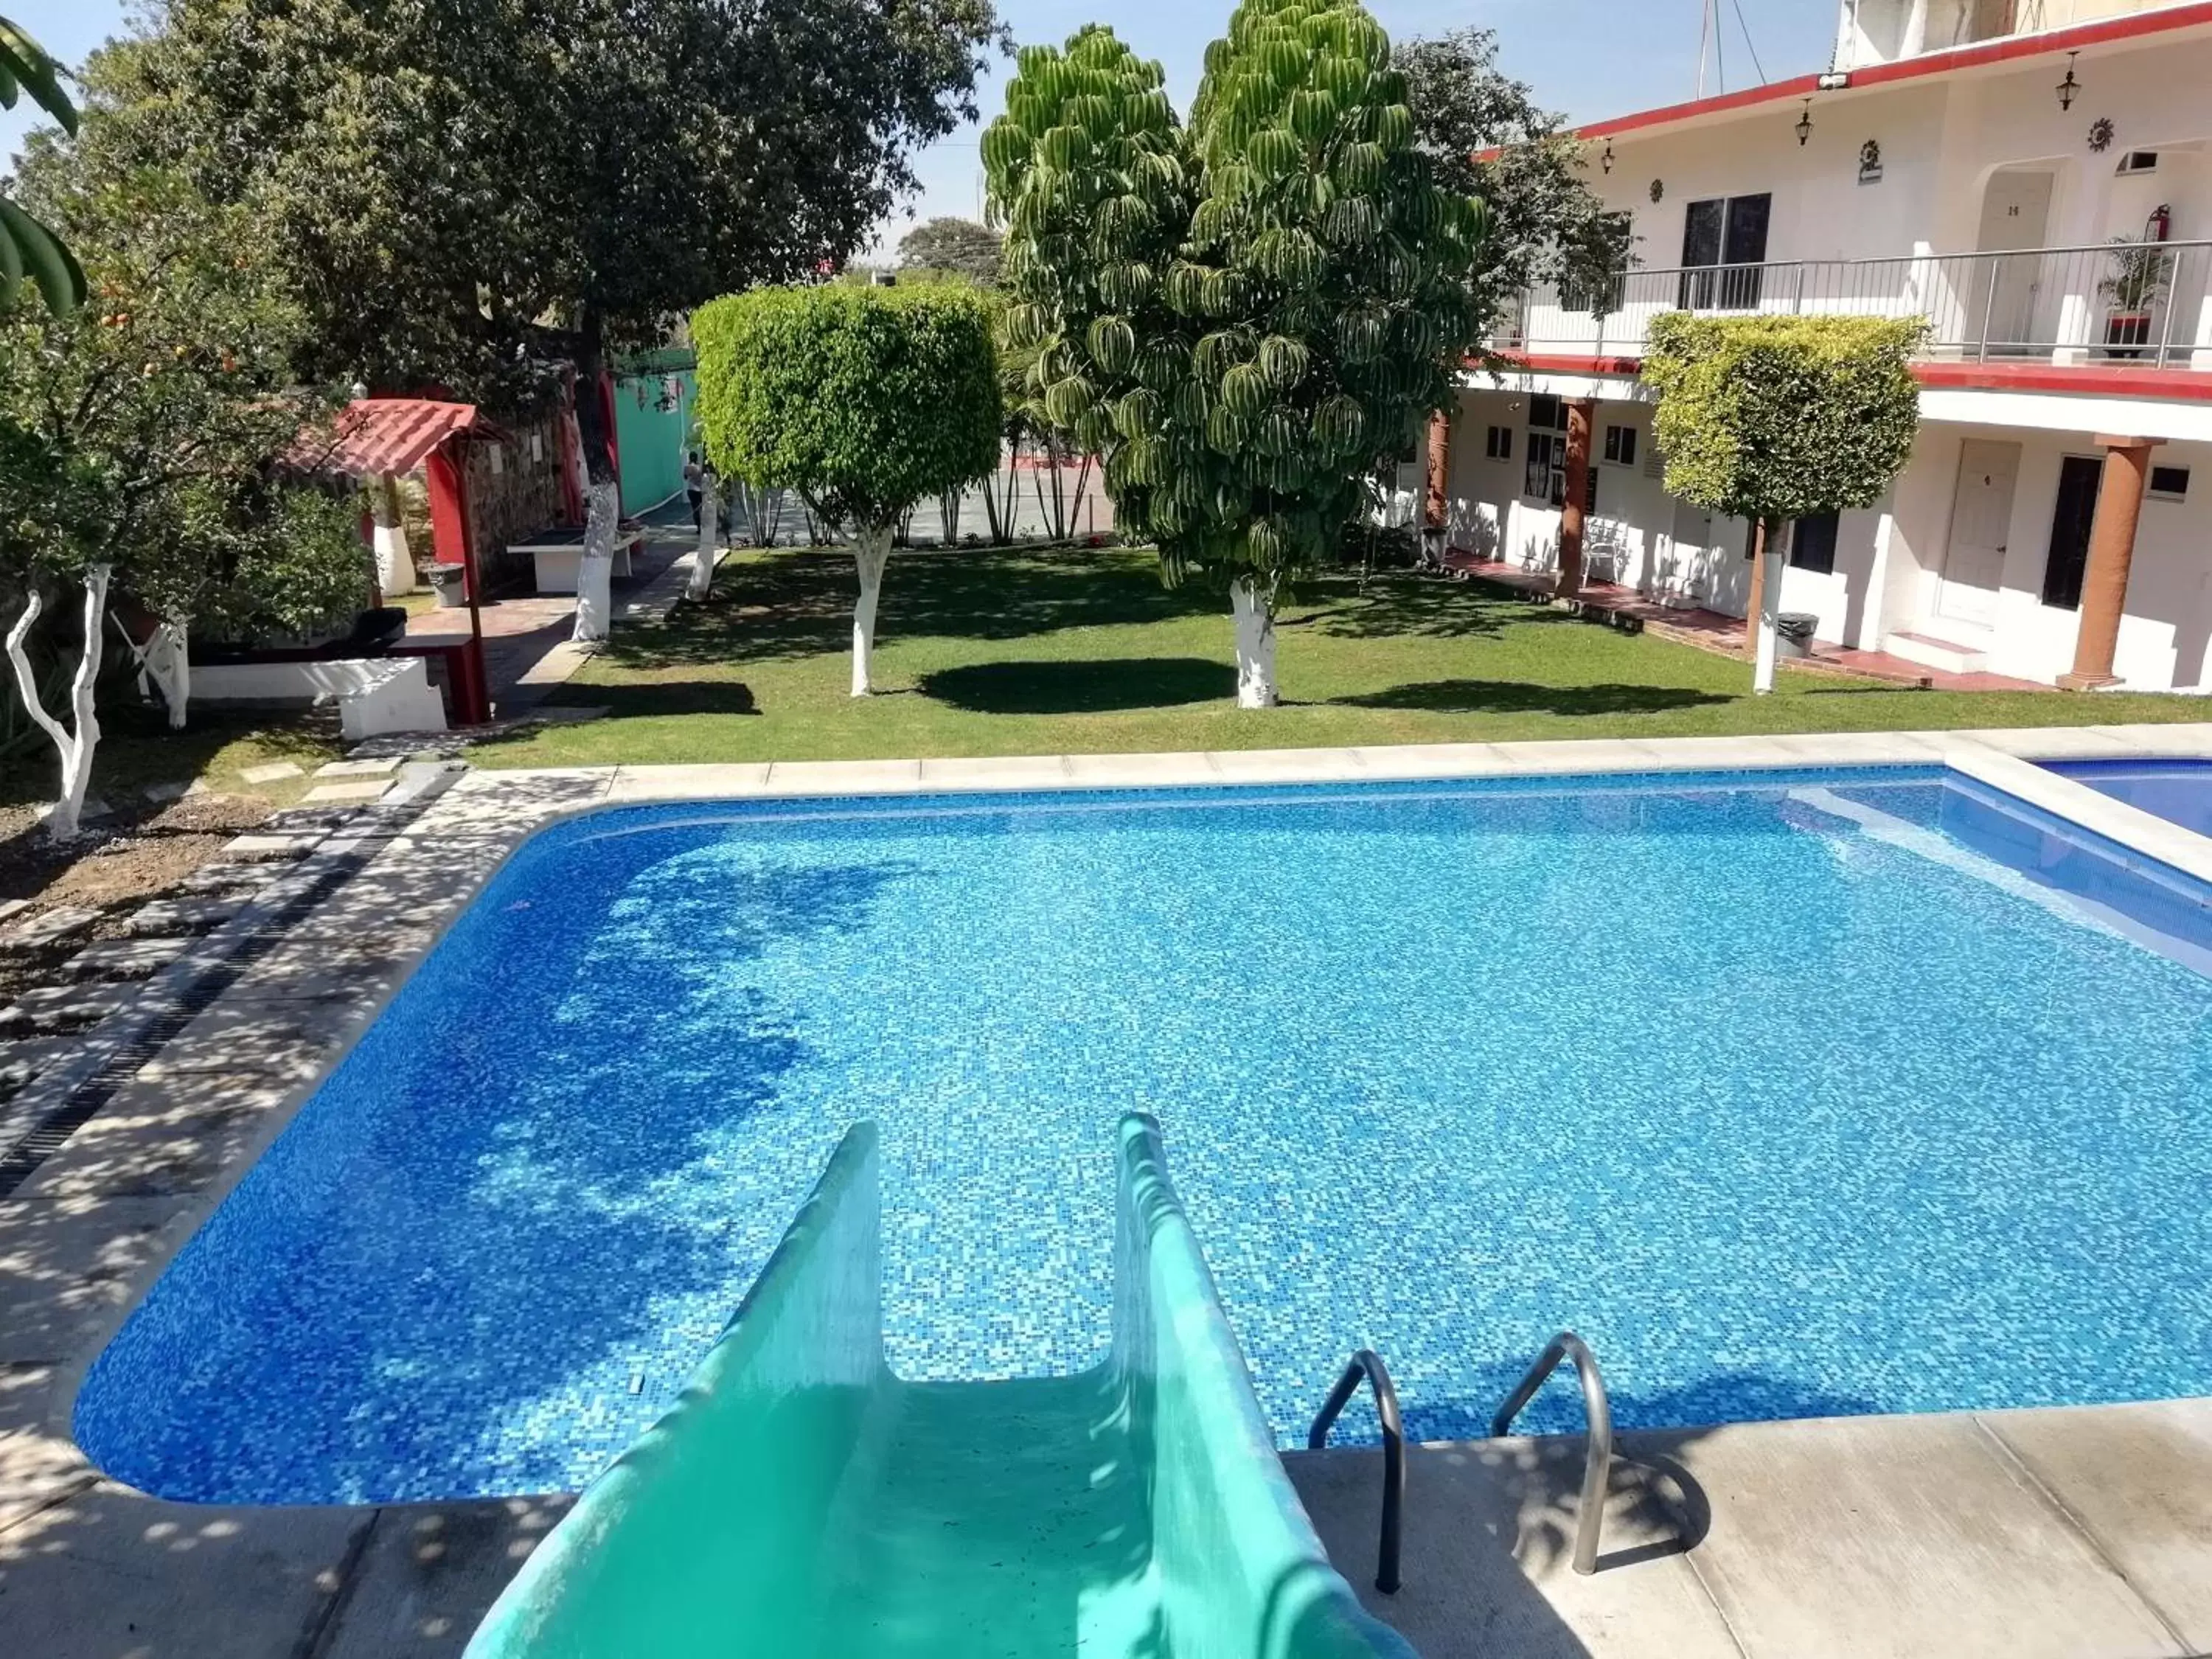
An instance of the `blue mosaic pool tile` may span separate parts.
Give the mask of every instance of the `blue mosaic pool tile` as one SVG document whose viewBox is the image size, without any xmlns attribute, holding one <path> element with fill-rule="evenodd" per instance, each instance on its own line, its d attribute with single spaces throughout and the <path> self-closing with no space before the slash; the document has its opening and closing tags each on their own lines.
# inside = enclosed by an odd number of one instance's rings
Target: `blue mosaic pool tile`
<svg viewBox="0 0 2212 1659">
<path fill-rule="evenodd" d="M 1133 1106 L 1162 1117 L 1175 1173 L 1276 1432 L 1293 1445 L 1346 1354 L 1363 1345 L 1386 1354 L 1417 1436 L 1474 1434 L 1550 1333 L 1573 1326 L 1600 1353 L 1623 1425 L 2159 1396 L 2211 1391 L 2212 1124 L 2212 982 L 2053 886 L 1983 856 L 2030 856 L 2131 903 L 2136 877 L 1964 811 L 1938 773 L 1899 771 L 625 809 L 562 825 L 522 851 L 173 1265 L 94 1368 L 78 1404 L 78 1435 L 110 1474 L 170 1498 L 258 1502 L 399 1501 L 577 1487 L 673 1402 L 851 1120 L 882 1124 L 888 1357 L 915 1378 L 1071 1372 L 1104 1352 L 1115 1120 Z M 1562 1382 L 1527 1420 L 1565 1428 L 1578 1416 Z M 1375 1432 L 1363 1401 L 1339 1433 Z"/>
</svg>

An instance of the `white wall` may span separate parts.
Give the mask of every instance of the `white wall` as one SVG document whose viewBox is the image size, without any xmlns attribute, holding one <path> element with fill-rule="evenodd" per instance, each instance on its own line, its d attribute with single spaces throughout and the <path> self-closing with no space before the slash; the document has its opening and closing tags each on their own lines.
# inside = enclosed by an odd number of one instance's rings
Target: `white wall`
<svg viewBox="0 0 2212 1659">
<path fill-rule="evenodd" d="M 1676 129 L 1614 136 L 1612 172 L 1601 173 L 1591 146 L 1589 182 L 1610 207 L 1632 214 L 1639 263 L 1660 270 L 1680 264 L 1684 207 L 1691 200 L 1767 191 L 1774 195 L 1768 250 L 1770 260 L 1907 257 L 1922 243 L 1939 252 L 1970 252 L 1976 246 L 1982 190 L 1990 173 L 2005 165 L 2047 164 L 2059 170 L 2046 246 L 2100 243 L 2118 234 L 2136 234 L 2150 206 L 2165 200 L 2175 208 L 2174 239 L 2212 237 L 2212 183 L 2202 160 L 2212 140 L 2212 39 L 2154 39 L 2086 52 L 2075 67 L 2084 90 L 2069 112 L 2059 109 L 2053 61 L 2042 58 L 1990 70 L 1815 95 L 1810 142 L 1800 147 L 1793 127 L 1806 106 L 1785 100 Z M 2136 149 L 2180 150 L 2188 158 L 2140 181 L 2117 178 L 2121 155 Z M 1878 142 L 1883 161 L 1880 183 L 1859 183 L 1859 149 L 1868 138 Z M 2101 155 L 2088 150 L 2087 130 L 2100 116 L 2114 122 L 2116 139 Z M 1663 186 L 1660 202 L 1649 199 L 1653 179 Z"/>
<path fill-rule="evenodd" d="M 1971 437 L 2019 442 L 2022 449 L 1989 666 L 1993 672 L 2050 684 L 2072 666 L 2078 614 L 2043 605 L 2041 594 L 2062 458 L 2100 453 L 2089 432 L 2051 433 L 1999 425 L 1923 422 L 1908 465 L 1881 507 L 1841 515 L 1832 573 L 1785 567 L 1780 606 L 1816 616 L 1819 640 L 1875 650 L 1895 631 L 1946 631 L 1930 618 L 1946 552 L 1961 443 Z M 1587 529 L 1585 568 L 1589 578 L 1632 587 L 1651 598 L 1676 592 L 1700 607 L 1741 617 L 1747 607 L 1749 569 L 1741 520 L 1707 518 L 1669 496 L 1644 466 L 1651 452 L 1650 405 L 1626 398 L 1600 401 L 1593 421 L 1594 448 L 1601 455 L 1606 426 L 1624 423 L 1638 430 L 1638 464 L 1631 468 L 1599 461 L 1599 506 Z M 2154 450 L 2154 465 L 2188 466 L 2191 481 L 2185 501 L 2145 501 L 2115 670 L 2136 689 L 2212 689 L 2212 443 L 2175 442 Z M 1547 502 L 1525 496 L 1528 392 L 1480 386 L 1462 393 L 1452 427 L 1450 545 L 1534 570 L 1555 568 L 1559 513 Z M 1510 461 L 1486 458 L 1486 428 L 1497 423 L 1514 434 Z"/>
<path fill-rule="evenodd" d="M 2014 428 L 1947 425 L 1924 427 L 1911 463 L 1895 491 L 1897 539 L 1913 550 L 1913 573 L 1893 562 L 1887 582 L 1888 631 L 1913 628 L 1930 614 L 1948 538 L 1960 443 L 1968 438 L 2018 442 L 2021 451 L 1989 663 L 1991 672 L 2049 684 L 2072 667 L 2079 612 L 2044 605 L 2042 593 L 2062 463 L 2065 455 L 2102 456 L 2090 433 L 2047 434 Z M 2190 494 L 2182 502 L 2150 498 L 2143 502 L 2114 671 L 2135 690 L 2212 690 L 2206 639 L 2212 632 L 2212 444 L 2167 444 L 2153 451 L 2153 465 L 2187 466 L 2191 473 Z M 1941 636 L 1942 623 L 1923 625 Z"/>
</svg>

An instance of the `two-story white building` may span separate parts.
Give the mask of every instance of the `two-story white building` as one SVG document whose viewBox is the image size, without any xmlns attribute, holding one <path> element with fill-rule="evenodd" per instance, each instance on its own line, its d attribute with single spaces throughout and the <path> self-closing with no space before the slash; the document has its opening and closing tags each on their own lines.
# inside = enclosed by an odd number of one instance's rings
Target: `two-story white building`
<svg viewBox="0 0 2212 1659">
<path fill-rule="evenodd" d="M 1747 526 L 1710 517 L 1665 493 L 1638 359 L 1649 318 L 1668 309 L 1924 315 L 1932 329 L 1920 364 L 1922 428 L 1910 464 L 1881 506 L 1791 528 L 1780 607 L 1816 617 L 1818 639 L 1945 669 L 2075 685 L 2212 690 L 2212 3 L 2152 5 L 2119 0 L 1844 0 L 1833 70 L 1581 128 L 1592 186 L 1632 225 L 1635 261 L 1604 295 L 1529 294 L 1492 342 L 1510 367 L 1469 373 L 1454 416 L 1431 432 L 1428 514 L 1459 551 L 1540 570 L 1576 560 L 1566 479 L 1584 475 L 1581 572 L 1662 602 L 1741 615 L 1748 595 Z"/>
</svg>

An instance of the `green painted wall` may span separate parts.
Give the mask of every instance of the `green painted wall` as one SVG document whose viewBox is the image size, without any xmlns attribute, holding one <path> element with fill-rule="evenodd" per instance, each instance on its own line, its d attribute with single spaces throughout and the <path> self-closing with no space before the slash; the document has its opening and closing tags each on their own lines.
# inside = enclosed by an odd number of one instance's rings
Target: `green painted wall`
<svg viewBox="0 0 2212 1659">
<path fill-rule="evenodd" d="M 696 374 L 689 364 L 641 365 L 644 372 L 623 374 L 616 380 L 614 400 L 621 473 L 621 509 L 626 515 L 641 513 L 682 490 L 685 443 L 696 401 Z"/>
</svg>

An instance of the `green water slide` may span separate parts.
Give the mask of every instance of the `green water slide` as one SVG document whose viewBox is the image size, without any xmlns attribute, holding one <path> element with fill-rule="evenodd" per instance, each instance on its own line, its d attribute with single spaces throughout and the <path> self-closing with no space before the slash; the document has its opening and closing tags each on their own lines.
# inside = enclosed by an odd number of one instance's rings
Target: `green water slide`
<svg viewBox="0 0 2212 1659">
<path fill-rule="evenodd" d="M 887 1367 L 882 1341 L 876 1131 L 867 1123 L 849 1131 L 771 1261 L 678 1404 L 594 1484 L 529 1560 L 475 1633 L 467 1659 L 682 1659 L 687 1656 L 960 1656 L 962 1659 L 1412 1659 L 1403 1642 L 1366 1615 L 1326 1557 L 1283 1472 L 1195 1238 L 1167 1177 L 1157 1124 L 1133 1114 L 1121 1122 L 1112 1345 L 1104 1364 L 1077 1376 L 957 1383 L 902 1382 Z"/>
</svg>

